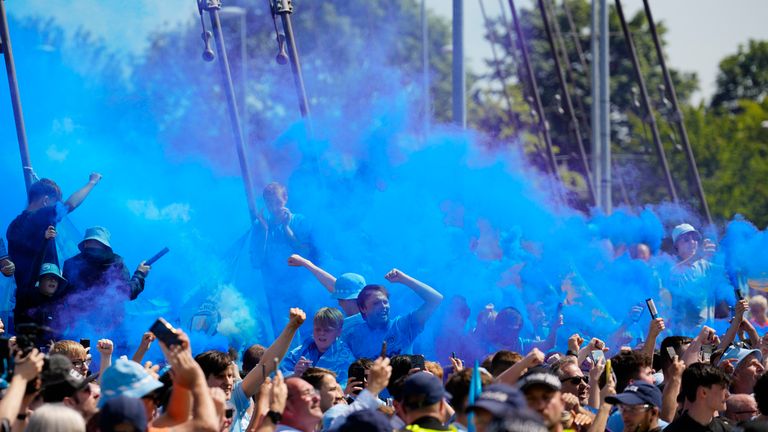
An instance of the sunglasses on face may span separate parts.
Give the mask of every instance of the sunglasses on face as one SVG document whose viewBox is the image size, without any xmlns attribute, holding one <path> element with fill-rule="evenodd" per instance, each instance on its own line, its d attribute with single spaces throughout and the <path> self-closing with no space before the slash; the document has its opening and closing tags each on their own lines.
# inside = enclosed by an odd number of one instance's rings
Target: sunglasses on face
<svg viewBox="0 0 768 432">
<path fill-rule="evenodd" d="M 233 418 L 235 409 L 233 408 L 227 408 L 225 411 L 225 418 L 227 419 L 231 419 Z"/>
<path fill-rule="evenodd" d="M 578 385 L 582 383 L 588 384 L 589 382 L 589 377 L 587 376 L 575 376 L 573 377 L 572 377 L 561 379 L 562 384 L 563 383 L 569 383 L 572 385 Z"/>
</svg>

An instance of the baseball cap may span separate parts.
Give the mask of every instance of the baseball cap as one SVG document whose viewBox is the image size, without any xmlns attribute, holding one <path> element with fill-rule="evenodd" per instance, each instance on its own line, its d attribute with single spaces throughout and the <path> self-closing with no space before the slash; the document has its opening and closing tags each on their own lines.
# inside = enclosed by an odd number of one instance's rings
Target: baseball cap
<svg viewBox="0 0 768 432">
<path fill-rule="evenodd" d="M 675 226 L 672 232 L 672 237 L 673 243 L 676 243 L 677 239 L 681 236 L 687 233 L 691 232 L 695 232 L 700 238 L 700 235 L 696 229 L 691 225 L 687 223 L 683 223 Z"/>
<path fill-rule="evenodd" d="M 370 409 L 366 409 L 355 412 L 348 416 L 346 420 L 337 430 L 340 432 L 354 432 L 359 431 L 382 432 L 391 432 L 392 430 L 388 417 L 384 414 L 378 411 Z"/>
<path fill-rule="evenodd" d="M 41 374 L 43 400 L 50 403 L 63 401 L 64 398 L 73 396 L 76 392 L 85 388 L 88 384 L 96 379 L 98 375 L 93 375 L 86 377 L 75 370 L 70 359 L 61 354 L 52 354 L 48 356 Z"/>
<path fill-rule="evenodd" d="M 366 284 L 364 277 L 355 273 L 344 273 L 336 279 L 334 286 L 334 292 L 332 293 L 332 297 L 339 300 L 352 300 L 356 299 L 361 290 Z"/>
<path fill-rule="evenodd" d="M 413 409 L 418 409 L 432 405 L 443 399 L 451 399 L 451 395 L 445 390 L 440 379 L 428 372 L 417 372 L 407 378 L 403 384 L 402 393 L 402 403 L 406 408 Z"/>
<path fill-rule="evenodd" d="M 758 361 L 762 361 L 763 356 L 759 349 L 750 349 L 742 348 L 735 346 L 731 346 L 725 351 L 717 365 L 721 365 L 724 361 L 732 359 L 737 359 L 734 367 L 738 367 L 747 357 L 753 354 L 755 355 Z"/>
<path fill-rule="evenodd" d="M 559 391 L 561 388 L 561 383 L 557 376 L 550 371 L 548 367 L 544 366 L 537 366 L 539 367 L 532 368 L 525 374 L 521 377 L 517 384 L 518 388 L 523 392 L 530 387 L 538 385 L 543 386 L 555 391 Z"/>
<path fill-rule="evenodd" d="M 101 382 L 102 392 L 99 402 L 99 407 L 103 406 L 106 402 L 119 396 L 126 396 L 134 398 L 140 398 L 158 388 L 164 386 L 161 382 L 153 377 L 139 364 L 124 357 L 121 357 L 111 366 L 104 371 Z"/>
<path fill-rule="evenodd" d="M 625 387 L 624 391 L 614 396 L 606 397 L 606 402 L 614 405 L 618 404 L 631 405 L 635 405 L 648 404 L 657 407 L 661 407 L 662 403 L 662 394 L 658 387 L 649 383 L 641 382 L 636 382 Z"/>
<path fill-rule="evenodd" d="M 473 404 L 467 407 L 467 412 L 471 412 L 478 408 L 482 408 L 488 411 L 495 417 L 504 417 L 523 408 L 527 407 L 527 403 L 521 392 L 517 389 L 511 386 L 504 384 L 493 384 L 486 387 L 478 397 Z"/>
<path fill-rule="evenodd" d="M 125 396 L 118 396 L 109 400 L 100 407 L 99 414 L 99 426 L 102 431 L 108 431 L 115 430 L 116 425 L 129 424 L 139 431 L 146 431 L 148 427 L 146 412 L 143 402 L 137 398 Z"/>
</svg>

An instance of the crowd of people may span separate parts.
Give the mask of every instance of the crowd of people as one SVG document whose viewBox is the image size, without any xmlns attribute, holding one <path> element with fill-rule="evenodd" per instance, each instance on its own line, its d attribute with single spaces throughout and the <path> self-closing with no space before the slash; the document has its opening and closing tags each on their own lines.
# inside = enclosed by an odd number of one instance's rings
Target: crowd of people
<svg viewBox="0 0 768 432">
<path fill-rule="evenodd" d="M 103 320 L 102 330 L 123 319 L 120 304 L 134 300 L 143 292 L 151 268 L 141 261 L 133 273 L 113 248 L 107 228 L 88 227 L 75 255 L 61 262 L 55 241 L 57 223 L 85 200 L 102 176 L 92 173 L 87 184 L 64 201 L 57 183 L 44 178 L 30 186 L 28 207 L 11 223 L 7 231 L 8 249 L 0 238 L 0 272 L 16 281 L 15 308 L 9 327 L 10 338 L 0 338 L 3 395 L 0 404 L 0 431 L 387 431 L 654 431 L 768 431 L 768 334 L 760 334 L 768 326 L 766 297 L 735 288 L 711 259 L 716 247 L 690 224 L 679 224 L 670 232 L 677 260 L 670 279 L 659 284 L 658 309 L 649 301 L 652 318 L 642 334 L 627 339 L 627 329 L 644 309 L 638 305 L 613 333 L 598 335 L 571 332 L 564 322 L 562 303 L 546 314 L 539 301 L 531 303 L 525 314 L 513 307 L 482 309 L 473 325 L 467 325 L 471 312 L 465 298 L 455 296 L 446 301 L 439 290 L 396 267 L 383 276 L 387 282 L 408 288 L 419 301 L 399 316 L 390 316 L 392 296 L 385 285 L 367 283 L 363 275 L 351 272 L 334 276 L 319 265 L 307 219 L 287 209 L 287 188 L 273 182 L 264 191 L 267 214 L 260 214 L 251 236 L 253 265 L 262 271 L 265 284 L 285 284 L 302 274 L 316 287 L 325 287 L 339 307 L 320 307 L 288 290 L 273 293 L 270 301 L 271 323 L 280 331 L 273 340 L 251 341 L 243 351 L 195 350 L 184 328 L 143 334 L 140 341 L 98 340 L 99 365 L 92 365 L 90 348 L 77 341 L 76 325 L 79 320 Z M 417 338 L 430 336 L 425 330 L 441 308 L 451 317 L 433 342 L 434 353 L 415 352 Z M 110 299 L 117 306 L 85 315 L 74 305 L 97 297 Z M 700 293 L 681 304 L 669 299 L 680 287 Z M 646 244 L 631 245 L 633 259 L 644 261 L 651 256 Z M 160 345 L 164 358 L 158 365 L 144 359 L 153 344 Z M 307 318 L 305 310 L 313 312 L 310 335 L 299 332 Z M 536 334 L 522 331 L 526 315 Z M 132 343 L 139 347 L 133 353 L 118 351 Z"/>
</svg>

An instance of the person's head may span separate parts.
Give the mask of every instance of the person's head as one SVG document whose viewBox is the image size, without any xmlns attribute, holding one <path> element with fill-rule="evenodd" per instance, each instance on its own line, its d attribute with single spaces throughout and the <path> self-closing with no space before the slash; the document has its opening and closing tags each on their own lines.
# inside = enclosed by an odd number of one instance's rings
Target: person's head
<svg viewBox="0 0 768 432">
<path fill-rule="evenodd" d="M 574 356 L 565 356 L 558 361 L 553 367 L 554 371 L 561 383 L 561 389 L 563 393 L 569 393 L 578 397 L 579 401 L 582 406 L 587 406 L 589 401 L 589 391 L 590 387 L 587 375 L 585 376 L 577 363 L 578 361 Z"/>
<path fill-rule="evenodd" d="M 734 367 L 730 389 L 731 393 L 740 394 L 751 394 L 757 379 L 766 371 L 761 363 L 762 355 L 760 350 L 754 349 L 752 350 L 731 346 L 725 352 L 720 359 L 720 364 L 726 361 L 732 362 Z"/>
<path fill-rule="evenodd" d="M 749 303 L 749 312 L 752 317 L 756 320 L 760 322 L 764 321 L 766 318 L 766 312 L 768 309 L 768 301 L 765 296 L 758 294 L 751 296 Z"/>
<path fill-rule="evenodd" d="M 48 354 L 61 354 L 68 358 L 72 364 L 73 368 L 79 372 L 80 374 L 85 376 L 88 374 L 88 370 L 90 363 L 90 359 L 86 350 L 80 343 L 72 340 L 62 340 L 55 342 Z"/>
<path fill-rule="evenodd" d="M 562 413 L 564 406 L 561 397 L 561 384 L 557 376 L 551 373 L 547 367 L 538 367 L 530 369 L 518 382 L 517 386 L 525 396 L 529 408 L 540 414 L 544 421 L 546 427 L 552 428 L 560 422 Z"/>
<path fill-rule="evenodd" d="M 98 251 L 112 251 L 110 240 L 111 238 L 111 234 L 105 227 L 95 226 L 86 229 L 83 240 L 78 245 L 79 251 L 87 253 L 95 253 Z"/>
<path fill-rule="evenodd" d="M 234 384 L 234 375 L 230 366 L 232 362 L 230 355 L 222 351 L 214 350 L 210 350 L 199 354 L 194 358 L 203 371 L 207 383 L 209 387 L 217 387 L 222 389 L 225 393 L 227 401 L 231 398 L 232 391 Z"/>
<path fill-rule="evenodd" d="M 97 411 L 96 404 L 99 398 L 99 390 L 97 385 L 90 386 L 94 377 L 87 378 L 74 368 L 71 361 L 65 355 L 53 353 L 49 355 L 42 372 L 41 377 L 42 389 L 41 393 L 43 401 L 47 403 L 63 403 L 69 407 L 75 409 L 82 414 L 84 418 L 89 418 Z"/>
<path fill-rule="evenodd" d="M 478 432 L 485 432 L 489 430 L 491 425 L 505 419 L 515 418 L 528 420 L 535 416 L 528 406 L 525 398 L 519 390 L 514 387 L 504 384 L 493 384 L 484 388 L 482 392 L 477 398 L 474 404 L 467 407 L 467 412 L 475 412 L 475 425 Z"/>
<path fill-rule="evenodd" d="M 62 199 L 62 194 L 58 185 L 52 180 L 44 178 L 32 184 L 28 192 L 28 203 L 30 207 L 40 208 L 53 206 Z"/>
<path fill-rule="evenodd" d="M 389 419 L 385 414 L 376 410 L 366 409 L 354 412 L 348 416 L 343 424 L 338 428 L 338 432 L 358 432 L 362 431 L 371 432 L 392 432 L 393 429 L 390 424 Z"/>
<path fill-rule="evenodd" d="M 54 295 L 61 286 L 62 288 L 67 281 L 63 277 L 59 268 L 56 264 L 50 263 L 42 263 L 37 285 L 40 293 L 45 296 L 49 297 Z"/>
<path fill-rule="evenodd" d="M 451 404 L 457 415 L 460 422 L 465 415 L 468 404 L 468 399 L 473 369 L 467 368 L 452 375 L 447 382 L 445 386 L 446 391 L 452 395 Z M 482 369 L 480 375 L 481 382 L 484 389 L 493 382 L 493 377 Z"/>
<path fill-rule="evenodd" d="M 729 395 L 728 388 L 730 381 L 723 371 L 711 365 L 702 363 L 694 363 L 686 368 L 682 376 L 680 396 L 692 405 L 707 409 L 713 411 L 722 411 L 726 409 L 725 402 Z"/>
<path fill-rule="evenodd" d="M 323 415 L 320 405 L 320 396 L 313 386 L 303 379 L 295 377 L 291 377 L 286 379 L 285 383 L 288 390 L 287 400 L 281 423 L 299 430 L 303 432 L 311 432 L 315 430 Z"/>
<path fill-rule="evenodd" d="M 478 336 L 485 339 L 490 339 L 493 337 L 494 329 L 494 323 L 498 313 L 494 308 L 494 304 L 487 304 L 484 309 L 479 312 L 477 317 L 475 333 Z"/>
<path fill-rule="evenodd" d="M 405 416 L 404 421 L 409 424 L 422 417 L 433 417 L 443 422 L 447 421 L 446 415 L 447 411 L 446 400 L 450 399 L 451 395 L 444 390 L 441 380 L 429 373 L 425 372 L 416 372 L 405 379 L 401 392 L 401 406 Z"/>
<path fill-rule="evenodd" d="M 30 417 L 25 431 L 38 432 L 85 432 L 86 426 L 84 418 L 74 410 L 58 403 L 45 404 L 35 410 Z"/>
<path fill-rule="evenodd" d="M 494 321 L 494 336 L 496 340 L 506 346 L 517 345 L 519 334 L 522 328 L 523 322 L 523 316 L 515 307 L 506 307 L 498 312 Z"/>
<path fill-rule="evenodd" d="M 338 300 L 341 305 L 344 302 L 354 302 L 357 309 L 356 303 L 357 299 L 362 289 L 367 285 L 365 279 L 362 275 L 355 273 L 344 273 L 338 277 L 334 283 L 334 292 L 332 293 L 332 297 Z"/>
<path fill-rule="evenodd" d="M 651 252 L 650 248 L 647 244 L 643 243 L 639 243 L 630 248 L 630 253 L 633 259 L 644 261 L 646 262 L 650 260 L 651 256 Z"/>
<path fill-rule="evenodd" d="M 148 373 L 140 364 L 123 357 L 118 359 L 102 373 L 101 382 L 101 396 L 98 402 L 100 407 L 111 400 L 120 396 L 124 396 L 138 399 L 142 406 L 146 410 L 145 405 L 139 399 L 164 386 L 161 382 Z"/>
<path fill-rule="evenodd" d="M 696 254 L 701 237 L 700 233 L 690 224 L 685 223 L 676 226 L 672 232 L 672 239 L 677 256 L 682 260 L 687 260 Z"/>
<path fill-rule="evenodd" d="M 388 324 L 390 307 L 389 300 L 389 294 L 386 288 L 380 285 L 366 285 L 361 291 L 357 298 L 357 303 L 362 316 L 368 324 L 374 327 L 380 327 Z"/>
<path fill-rule="evenodd" d="M 99 426 L 101 431 L 130 432 L 143 432 L 148 430 L 148 419 L 146 415 L 144 404 L 137 398 L 125 396 L 118 396 L 106 402 L 102 408 L 99 415 Z"/>
<path fill-rule="evenodd" d="M 622 393 L 606 398 L 606 402 L 614 405 L 618 405 L 624 425 L 624 431 L 648 431 L 658 427 L 658 423 L 659 415 L 662 404 L 662 393 L 655 385 L 642 382 L 638 382 L 627 386 Z"/>
<path fill-rule="evenodd" d="M 760 413 L 764 415 L 768 415 L 768 374 L 763 374 L 757 381 L 754 387 L 754 397 L 756 401 Z"/>
<path fill-rule="evenodd" d="M 301 378 L 310 384 L 313 388 L 319 392 L 320 400 L 320 409 L 324 413 L 333 406 L 339 404 L 345 404 L 344 393 L 336 379 L 336 374 L 332 371 L 327 369 L 315 367 L 310 367 L 302 374 Z"/>
<path fill-rule="evenodd" d="M 265 187 L 262 194 L 265 202 L 265 205 L 269 213 L 274 217 L 280 216 L 288 201 L 288 195 L 286 187 L 281 184 L 276 182 L 272 182 Z"/>
<path fill-rule="evenodd" d="M 759 414 L 757 403 L 754 397 L 749 394 L 732 394 L 726 401 L 726 408 L 724 416 L 735 424 L 740 422 L 749 420 Z"/>
<path fill-rule="evenodd" d="M 537 300 L 527 303 L 526 304 L 526 311 L 528 315 L 528 319 L 534 327 L 544 325 L 546 318 L 546 314 L 544 310 L 545 306 L 545 302 L 541 300 Z"/>
<path fill-rule="evenodd" d="M 249 372 L 258 365 L 266 349 L 263 345 L 255 344 L 249 347 L 243 352 L 242 357 L 242 372 L 243 376 Z"/>
<path fill-rule="evenodd" d="M 668 336 L 662 340 L 660 347 L 659 360 L 660 369 L 666 374 L 668 369 L 672 364 L 672 359 L 669 355 L 668 348 L 672 348 L 675 352 L 679 360 L 692 341 L 692 338 L 685 336 Z"/>
<path fill-rule="evenodd" d="M 522 360 L 522 355 L 516 352 L 505 350 L 498 350 L 493 356 L 491 362 L 491 367 L 490 371 L 493 376 L 496 377 L 518 362 Z"/>
<path fill-rule="evenodd" d="M 323 307 L 317 311 L 314 317 L 313 324 L 313 339 L 319 351 L 323 353 L 332 346 L 341 333 L 344 319 L 342 313 L 336 308 Z"/>
<path fill-rule="evenodd" d="M 431 361 L 425 361 L 425 370 L 435 376 L 442 381 L 444 376 L 444 371 L 442 367 L 439 363 Z"/>
<path fill-rule="evenodd" d="M 622 392 L 626 386 L 632 383 L 640 381 L 652 384 L 654 383 L 652 364 L 652 359 L 639 351 L 623 350 L 611 359 L 612 368 L 616 376 L 616 392 Z"/>
</svg>

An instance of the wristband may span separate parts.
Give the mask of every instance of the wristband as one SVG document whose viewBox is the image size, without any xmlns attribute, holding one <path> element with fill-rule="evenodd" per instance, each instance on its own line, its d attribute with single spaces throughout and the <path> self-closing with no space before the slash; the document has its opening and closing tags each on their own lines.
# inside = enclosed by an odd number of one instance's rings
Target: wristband
<svg viewBox="0 0 768 432">
<path fill-rule="evenodd" d="M 266 414 L 266 418 L 269 418 L 272 422 L 273 424 L 277 425 L 282 419 L 282 414 L 278 412 L 270 410 Z"/>
</svg>

